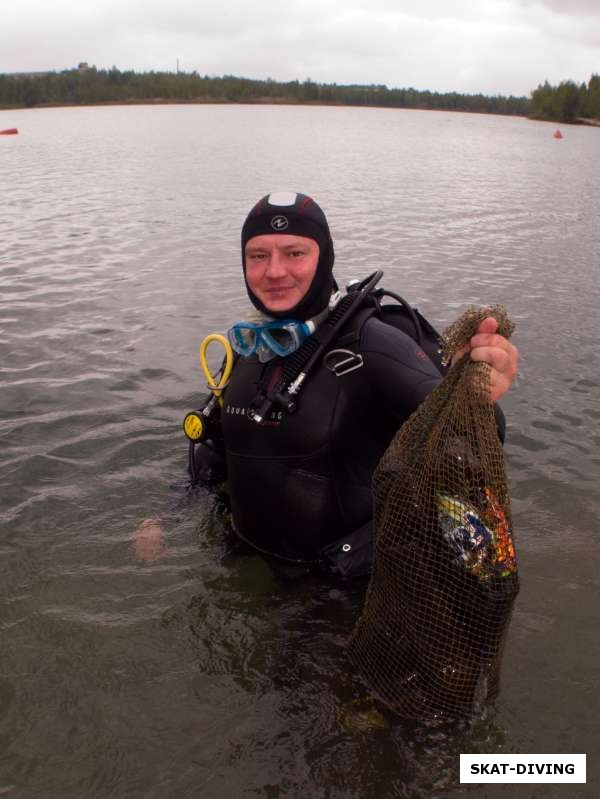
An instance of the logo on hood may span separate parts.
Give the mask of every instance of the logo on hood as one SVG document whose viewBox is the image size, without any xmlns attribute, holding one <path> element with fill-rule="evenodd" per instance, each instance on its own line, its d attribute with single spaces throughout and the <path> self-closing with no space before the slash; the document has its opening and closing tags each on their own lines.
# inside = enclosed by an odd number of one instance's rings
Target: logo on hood
<svg viewBox="0 0 600 799">
<path fill-rule="evenodd" d="M 272 218 L 270 223 L 273 230 L 279 232 L 283 231 L 287 229 L 289 225 L 289 221 L 285 216 L 281 215 L 277 215 Z"/>
</svg>

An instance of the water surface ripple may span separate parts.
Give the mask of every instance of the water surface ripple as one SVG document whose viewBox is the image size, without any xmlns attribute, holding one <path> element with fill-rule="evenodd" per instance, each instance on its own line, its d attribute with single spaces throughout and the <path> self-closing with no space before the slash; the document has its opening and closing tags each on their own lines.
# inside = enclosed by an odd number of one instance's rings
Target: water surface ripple
<svg viewBox="0 0 600 799">
<path fill-rule="evenodd" d="M 11 799 L 105 797 L 329 797 L 501 797 L 505 789 L 458 786 L 458 755 L 461 751 L 588 752 L 588 785 L 571 786 L 570 796 L 596 796 L 599 592 L 600 358 L 597 342 L 600 244 L 600 130 L 574 126 L 557 142 L 549 124 L 481 115 L 335 108 L 181 106 L 2 111 L 0 127 L 19 126 L 20 135 L 0 141 L 0 616 L 0 794 Z M 249 206 L 268 189 L 290 187 L 313 194 L 327 210 L 336 243 L 336 273 L 342 282 L 382 267 L 387 287 L 403 294 L 441 328 L 469 304 L 504 302 L 515 320 L 522 361 L 517 385 L 503 403 L 508 419 L 507 457 L 523 585 L 507 644 L 502 695 L 493 714 L 464 727 L 402 723 L 372 705 L 345 660 L 344 645 L 361 605 L 364 585 L 340 585 L 262 559 L 233 539 L 220 500 L 201 489 L 187 493 L 181 419 L 203 393 L 196 346 L 206 332 L 225 329 L 246 310 L 238 253 L 239 228 Z M 140 520 L 159 513 L 167 530 L 167 551 L 153 563 L 136 562 L 128 537 Z M 511 797 L 531 797 L 527 786 L 511 786 Z M 544 797 L 562 797 L 561 786 L 544 786 Z"/>
</svg>

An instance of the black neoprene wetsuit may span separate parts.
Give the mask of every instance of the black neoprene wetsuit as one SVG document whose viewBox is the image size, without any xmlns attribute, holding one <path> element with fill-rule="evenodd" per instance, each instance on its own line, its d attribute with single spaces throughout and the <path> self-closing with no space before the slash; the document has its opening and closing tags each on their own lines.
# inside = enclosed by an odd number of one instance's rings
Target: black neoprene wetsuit
<svg viewBox="0 0 600 799">
<path fill-rule="evenodd" d="M 374 469 L 396 431 L 442 378 L 437 368 L 411 337 L 371 315 L 348 344 L 343 339 L 335 344 L 361 354 L 363 366 L 339 377 L 321 363 L 299 394 L 297 411 L 293 415 L 277 409 L 260 425 L 247 415 L 261 381 L 277 378 L 282 363 L 279 358 L 262 365 L 255 357 L 238 359 L 225 394 L 221 420 L 234 525 L 239 535 L 261 551 L 295 561 L 320 561 L 323 548 L 370 523 L 372 512 L 371 482 Z"/>
</svg>

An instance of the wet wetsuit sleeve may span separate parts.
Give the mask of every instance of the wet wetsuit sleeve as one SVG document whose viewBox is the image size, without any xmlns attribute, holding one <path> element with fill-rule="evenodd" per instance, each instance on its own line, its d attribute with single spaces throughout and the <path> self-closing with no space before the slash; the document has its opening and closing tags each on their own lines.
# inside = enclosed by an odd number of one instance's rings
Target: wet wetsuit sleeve
<svg viewBox="0 0 600 799">
<path fill-rule="evenodd" d="M 211 438 L 202 443 L 196 444 L 190 452 L 190 459 L 188 470 L 192 479 L 208 486 L 224 482 L 227 478 L 227 468 L 224 442 L 221 429 L 220 416 L 217 421 L 213 422 L 214 429 Z"/>
<path fill-rule="evenodd" d="M 207 442 L 196 445 L 194 453 L 195 471 L 197 480 L 206 485 L 214 485 L 223 482 L 227 479 L 227 469 L 223 445 L 222 442 L 208 440 Z"/>
</svg>

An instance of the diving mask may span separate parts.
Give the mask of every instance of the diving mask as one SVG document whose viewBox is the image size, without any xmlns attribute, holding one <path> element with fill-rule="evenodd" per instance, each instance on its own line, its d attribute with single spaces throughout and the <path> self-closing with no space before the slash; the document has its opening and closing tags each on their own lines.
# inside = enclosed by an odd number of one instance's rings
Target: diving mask
<svg viewBox="0 0 600 799">
<path fill-rule="evenodd" d="M 314 332 L 315 326 L 312 320 L 305 322 L 294 320 L 275 320 L 264 323 L 250 322 L 238 322 L 229 329 L 227 334 L 230 343 L 235 352 L 245 357 L 256 354 L 261 362 L 265 362 L 277 356 L 284 357 L 297 350 L 306 338 Z"/>
</svg>

